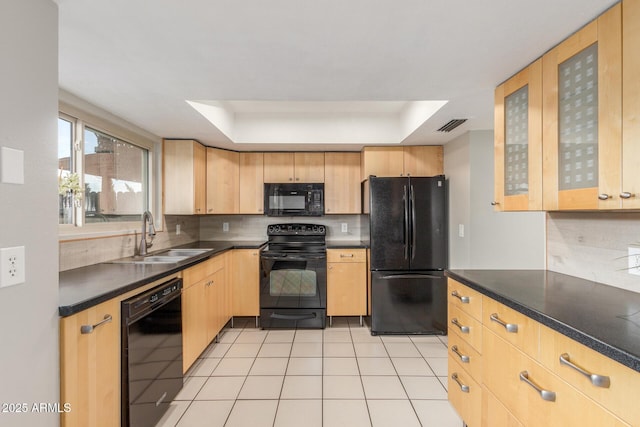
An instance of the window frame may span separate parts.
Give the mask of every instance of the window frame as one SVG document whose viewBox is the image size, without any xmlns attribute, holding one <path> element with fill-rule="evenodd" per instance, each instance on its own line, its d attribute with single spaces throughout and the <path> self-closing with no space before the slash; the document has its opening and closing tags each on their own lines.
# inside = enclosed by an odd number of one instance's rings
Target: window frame
<svg viewBox="0 0 640 427">
<path fill-rule="evenodd" d="M 72 146 L 72 173 L 78 173 L 81 187 L 84 187 L 84 135 L 85 127 L 101 132 L 135 146 L 147 150 L 148 189 L 147 193 L 149 210 L 153 214 L 156 230 L 161 231 L 163 227 L 162 215 L 159 191 L 161 187 L 161 179 L 159 175 L 161 160 L 161 143 L 160 139 L 109 113 L 78 99 L 73 99 L 73 103 L 63 101 L 62 92 L 59 104 L 58 118 L 72 122 L 73 141 Z M 74 210 L 74 224 L 59 224 L 59 241 L 134 234 L 139 232 L 140 221 L 130 221 L 99 223 L 86 223 L 84 216 L 84 204 Z M 65 98 L 74 98 L 71 94 Z"/>
</svg>

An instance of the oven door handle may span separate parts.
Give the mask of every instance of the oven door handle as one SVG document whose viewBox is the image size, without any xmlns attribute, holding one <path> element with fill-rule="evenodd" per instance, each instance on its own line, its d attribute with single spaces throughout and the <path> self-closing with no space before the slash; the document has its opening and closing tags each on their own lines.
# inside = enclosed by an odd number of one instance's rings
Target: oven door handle
<svg viewBox="0 0 640 427">
<path fill-rule="evenodd" d="M 271 255 L 267 255 L 263 254 L 261 258 L 278 261 L 304 261 L 322 259 L 326 259 L 326 255 L 311 255 L 302 257 L 298 256 L 291 256 Z"/>
<path fill-rule="evenodd" d="M 392 274 L 390 275 L 380 276 L 380 279 L 435 279 L 441 279 L 445 276 L 440 276 L 425 274 Z"/>
<path fill-rule="evenodd" d="M 315 313 L 304 314 L 296 315 L 290 315 L 274 313 L 271 313 L 269 317 L 274 319 L 291 320 L 300 320 L 315 319 L 318 315 Z"/>
</svg>

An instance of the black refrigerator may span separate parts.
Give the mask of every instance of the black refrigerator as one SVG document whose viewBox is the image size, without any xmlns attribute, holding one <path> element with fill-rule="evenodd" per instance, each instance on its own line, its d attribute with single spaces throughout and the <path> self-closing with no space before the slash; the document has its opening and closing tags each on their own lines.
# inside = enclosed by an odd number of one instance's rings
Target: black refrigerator
<svg viewBox="0 0 640 427">
<path fill-rule="evenodd" d="M 447 185 L 444 175 L 432 177 L 369 177 L 370 214 L 371 286 L 371 331 L 372 335 L 383 334 L 447 334 L 447 283 L 443 272 L 448 266 L 448 244 Z"/>
</svg>

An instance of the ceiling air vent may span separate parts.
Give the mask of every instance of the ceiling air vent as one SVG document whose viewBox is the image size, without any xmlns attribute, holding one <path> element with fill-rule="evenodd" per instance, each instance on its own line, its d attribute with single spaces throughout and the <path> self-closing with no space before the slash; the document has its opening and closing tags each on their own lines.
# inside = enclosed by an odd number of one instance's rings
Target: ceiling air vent
<svg viewBox="0 0 640 427">
<path fill-rule="evenodd" d="M 466 119 L 453 119 L 441 127 L 441 128 L 437 129 L 438 132 L 450 132 L 468 120 Z"/>
</svg>

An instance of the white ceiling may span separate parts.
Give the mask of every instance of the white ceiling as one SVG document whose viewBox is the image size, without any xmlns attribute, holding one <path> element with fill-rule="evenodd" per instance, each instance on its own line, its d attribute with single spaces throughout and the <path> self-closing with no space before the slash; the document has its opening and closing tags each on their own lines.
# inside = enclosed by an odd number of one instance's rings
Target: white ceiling
<svg viewBox="0 0 640 427">
<path fill-rule="evenodd" d="M 224 102 L 249 115 L 281 114 L 281 102 L 269 106 L 263 101 L 334 102 L 352 101 L 351 106 L 377 101 L 393 101 L 400 106 L 408 101 L 439 100 L 449 101 L 437 112 L 403 140 L 402 144 L 443 144 L 468 130 L 493 128 L 493 88 L 613 4 L 615 0 L 294 0 L 153 0 L 58 0 L 60 18 L 59 51 L 60 87 L 160 137 L 193 138 L 209 145 L 240 150 L 293 149 L 287 144 L 235 143 L 185 101 Z M 297 145 L 295 149 L 353 150 L 362 147 L 362 142 L 351 144 Z M 453 118 L 468 118 L 467 122 L 447 135 L 435 130 Z M 377 107 L 379 113 L 398 114 L 391 104 Z M 326 107 L 313 107 L 327 116 Z"/>
</svg>

